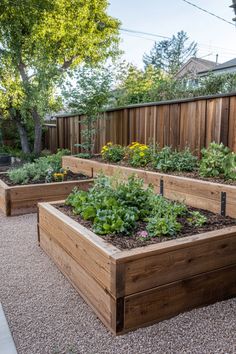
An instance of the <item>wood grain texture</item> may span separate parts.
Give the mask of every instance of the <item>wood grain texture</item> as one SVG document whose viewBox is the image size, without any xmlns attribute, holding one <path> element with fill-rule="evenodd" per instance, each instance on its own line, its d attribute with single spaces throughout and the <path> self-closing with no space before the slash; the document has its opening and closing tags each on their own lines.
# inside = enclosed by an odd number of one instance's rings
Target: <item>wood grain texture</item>
<svg viewBox="0 0 236 354">
<path fill-rule="evenodd" d="M 169 145 L 175 148 L 184 149 L 187 145 L 196 155 L 200 156 L 202 147 L 209 145 L 211 141 L 221 142 L 233 149 L 236 153 L 236 95 L 228 94 L 230 95 L 211 97 L 201 97 L 193 99 L 154 103 L 149 103 L 110 110 L 103 113 L 103 117 L 96 123 L 97 132 L 95 139 L 95 153 L 99 153 L 103 145 L 110 141 L 126 146 L 132 142 L 137 140 L 141 143 L 156 142 L 162 147 L 165 145 Z M 67 148 L 73 153 L 81 152 L 81 148 L 75 147 L 75 144 L 82 144 L 82 131 L 85 127 L 81 124 L 78 124 L 78 120 L 82 120 L 84 116 L 61 116 L 56 119 L 57 123 L 53 126 L 48 125 L 45 140 L 45 147 L 55 152 L 57 148 Z"/>
<path fill-rule="evenodd" d="M 206 305 L 232 297 L 236 295 L 236 265 L 231 266 L 200 274 L 194 276 L 186 279 L 171 283 L 133 295 L 125 297 L 125 304 L 124 302 L 125 313 L 124 330 L 152 324 L 177 315 L 183 311 L 187 311 L 200 306 Z"/>
<path fill-rule="evenodd" d="M 51 203 L 39 203 L 39 217 L 38 222 L 40 234 L 40 245 L 54 261 L 107 327 L 115 334 L 121 334 L 133 329 L 160 321 L 196 307 L 222 300 L 236 295 L 236 227 L 232 227 L 147 246 L 125 251 L 121 251 L 59 211 L 54 206 L 56 202 Z"/>
<path fill-rule="evenodd" d="M 108 244 L 90 231 L 48 204 L 40 203 L 39 206 L 39 220 L 40 230 L 43 230 L 60 245 L 61 248 L 66 252 L 98 282 L 105 290 L 107 292 L 111 293 L 112 289 L 111 284 L 112 284 L 111 273 L 111 255 L 119 250 Z"/>
<path fill-rule="evenodd" d="M 6 216 L 7 212 L 7 201 L 6 203 L 7 199 L 8 187 L 0 178 L 0 211 L 4 213 Z"/>
<path fill-rule="evenodd" d="M 76 187 L 82 190 L 86 190 L 90 187 L 94 180 L 90 179 L 89 180 L 73 181 L 69 181 L 50 183 L 16 186 L 8 186 L 0 180 L 0 207 L 7 216 L 14 215 L 20 215 L 37 211 L 37 203 L 64 199 L 70 194 L 72 190 Z"/>
<path fill-rule="evenodd" d="M 180 247 L 181 242 L 176 243 L 175 247 L 169 248 L 152 249 L 148 252 L 143 249 L 143 254 L 139 253 L 139 257 L 135 257 L 135 254 L 129 258 L 125 257 L 122 260 L 122 254 L 118 255 L 118 264 L 123 264 L 124 272 L 124 295 L 128 295 L 142 291 L 185 278 L 233 264 L 236 264 L 236 227 L 233 232 L 230 230 L 225 230 L 217 235 L 215 232 L 209 233 L 207 237 L 203 238 L 200 243 L 196 240 L 189 238 L 187 243 L 182 243 L 182 247 Z"/>
<path fill-rule="evenodd" d="M 114 323 L 114 314 L 112 311 L 115 305 L 115 301 L 93 277 L 82 267 L 80 265 L 70 254 L 65 251 L 57 241 L 41 228 L 40 229 L 40 245 L 43 250 L 51 257 L 56 264 L 60 270 L 68 279 L 84 299 L 92 308 L 96 314 L 100 319 L 111 331 L 115 332 Z"/>
</svg>

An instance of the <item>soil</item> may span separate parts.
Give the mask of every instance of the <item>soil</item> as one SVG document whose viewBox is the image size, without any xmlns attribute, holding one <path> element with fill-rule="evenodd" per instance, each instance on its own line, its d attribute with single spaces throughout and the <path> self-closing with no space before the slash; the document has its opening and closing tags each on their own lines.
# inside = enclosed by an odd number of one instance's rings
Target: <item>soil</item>
<svg viewBox="0 0 236 354">
<path fill-rule="evenodd" d="M 116 247 L 121 250 L 134 248 L 162 242 L 175 239 L 194 235 L 210 231 L 221 229 L 225 227 L 236 226 L 236 219 L 228 217 L 224 217 L 218 214 L 203 210 L 189 207 L 188 210 L 191 211 L 200 211 L 203 215 L 207 217 L 207 221 L 204 225 L 200 227 L 196 227 L 191 225 L 187 222 L 186 218 L 180 218 L 178 221 L 182 224 L 182 228 L 180 232 L 174 237 L 173 236 L 169 237 L 154 237 L 146 239 L 141 238 L 139 233 L 146 230 L 146 222 L 137 222 L 135 228 L 130 235 L 119 234 L 97 235 L 102 238 Z M 57 204 L 59 205 L 54 205 L 56 208 L 82 225 L 92 231 L 92 225 L 91 221 L 84 220 L 78 215 L 74 215 L 71 206 L 67 206 L 64 204 Z"/>
<path fill-rule="evenodd" d="M 67 174 L 66 179 L 65 177 L 64 182 L 67 181 L 85 180 L 91 178 L 81 173 L 77 173 L 77 174 L 70 171 L 68 171 Z M 1 180 L 9 186 L 13 186 L 20 185 L 18 184 L 14 184 L 9 178 L 7 174 L 1 174 L 0 177 Z M 44 179 L 41 180 L 33 181 L 32 180 L 25 184 L 20 184 L 21 185 L 41 184 L 46 183 Z M 57 183 L 56 181 L 52 181 L 53 183 Z"/>
<path fill-rule="evenodd" d="M 209 177 L 205 178 L 200 176 L 198 171 L 197 170 L 190 172 L 184 172 L 172 171 L 164 172 L 153 169 L 151 166 L 148 166 L 144 168 L 143 167 L 139 167 L 136 169 L 155 172 L 168 175 L 171 175 L 183 177 L 196 179 L 211 182 L 223 184 L 236 186 L 236 180 L 227 180 L 223 178 L 215 177 Z M 134 168 L 125 161 L 121 161 L 116 163 L 112 162 L 114 163 L 107 162 L 102 159 L 100 155 L 96 155 L 91 159 L 93 160 L 107 164 L 116 165 L 121 166 Z"/>
</svg>

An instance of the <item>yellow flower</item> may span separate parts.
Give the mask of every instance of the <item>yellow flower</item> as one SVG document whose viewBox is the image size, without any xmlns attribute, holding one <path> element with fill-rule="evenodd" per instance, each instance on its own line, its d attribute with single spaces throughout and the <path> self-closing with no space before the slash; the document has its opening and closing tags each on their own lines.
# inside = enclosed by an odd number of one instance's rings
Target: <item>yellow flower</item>
<svg viewBox="0 0 236 354">
<path fill-rule="evenodd" d="M 112 145 L 112 142 L 108 142 L 107 145 Z"/>
<path fill-rule="evenodd" d="M 142 157 L 144 157 L 145 154 L 142 152 L 141 151 L 139 155 Z"/>
</svg>

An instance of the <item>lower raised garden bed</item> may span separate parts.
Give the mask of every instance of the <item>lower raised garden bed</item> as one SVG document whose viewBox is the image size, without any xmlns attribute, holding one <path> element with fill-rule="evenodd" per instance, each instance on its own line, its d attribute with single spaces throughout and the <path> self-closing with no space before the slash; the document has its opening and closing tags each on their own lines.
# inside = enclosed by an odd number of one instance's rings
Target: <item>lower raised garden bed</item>
<svg viewBox="0 0 236 354">
<path fill-rule="evenodd" d="M 78 187 L 80 189 L 87 190 L 93 181 L 92 179 L 77 180 L 71 181 L 58 182 L 48 183 L 34 184 L 11 186 L 7 185 L 1 178 L 1 173 L 0 176 L 0 210 L 7 216 L 20 215 L 37 211 L 37 202 L 63 200 L 70 194 L 74 187 Z"/>
<path fill-rule="evenodd" d="M 183 202 L 193 207 L 207 210 L 236 218 L 236 186 L 205 181 L 191 178 L 183 177 L 139 169 L 104 163 L 93 160 L 79 158 L 72 156 L 64 156 L 62 159 L 62 164 L 64 168 L 68 168 L 75 173 L 79 171 L 90 175 L 97 176 L 102 170 L 105 175 L 109 176 L 120 173 L 122 178 L 126 178 L 131 175 L 134 174 L 143 179 L 145 184 L 152 183 L 156 191 L 169 199 Z"/>
<path fill-rule="evenodd" d="M 200 306 L 209 304 L 232 297 L 236 295 L 236 226 L 229 227 L 214 231 L 142 247 L 122 251 L 107 242 L 56 208 L 53 203 L 40 203 L 38 219 L 39 244 L 54 261 L 62 272 L 66 276 L 103 322 L 114 334 L 121 334 L 133 329 L 155 323 Z"/>
</svg>

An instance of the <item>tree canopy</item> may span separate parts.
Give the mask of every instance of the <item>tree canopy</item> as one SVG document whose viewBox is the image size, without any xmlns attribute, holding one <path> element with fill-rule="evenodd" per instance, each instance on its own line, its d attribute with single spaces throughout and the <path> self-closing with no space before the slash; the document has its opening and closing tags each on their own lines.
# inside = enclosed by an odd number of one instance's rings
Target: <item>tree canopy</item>
<svg viewBox="0 0 236 354">
<path fill-rule="evenodd" d="M 30 119 L 34 125 L 34 153 L 39 153 L 41 149 L 42 127 L 42 118 L 46 111 L 54 106 L 53 95 L 56 85 L 63 76 L 65 71 L 84 63 L 96 63 L 107 58 L 117 52 L 119 22 L 105 13 L 108 5 L 107 0 L 43 0 L 39 1 L 35 0 L 2 0 L 0 4 L 0 89 L 3 99 L 0 103 L 1 114 L 10 117 L 19 126 L 23 145 L 29 151 L 25 137 L 25 124 Z"/>
<path fill-rule="evenodd" d="M 192 56 L 196 56 L 197 50 L 197 43 L 193 42 L 188 44 L 188 39 L 187 32 L 181 31 L 176 34 L 178 35 L 173 35 L 171 39 L 165 40 L 160 41 L 155 43 L 149 54 L 144 54 L 143 59 L 145 66 L 152 65 L 157 69 L 159 69 L 172 76 L 176 74 L 182 65 Z"/>
</svg>

